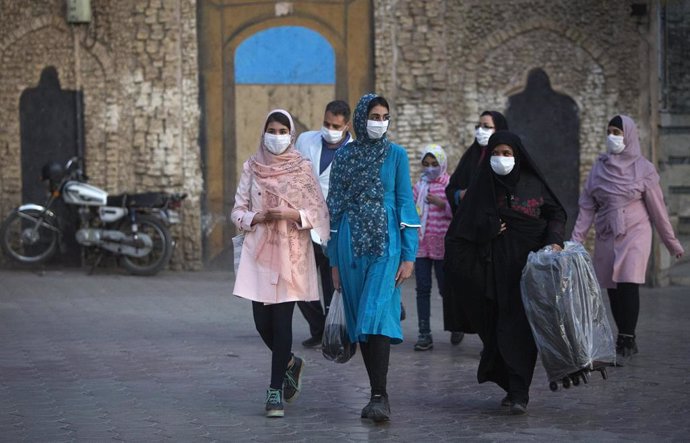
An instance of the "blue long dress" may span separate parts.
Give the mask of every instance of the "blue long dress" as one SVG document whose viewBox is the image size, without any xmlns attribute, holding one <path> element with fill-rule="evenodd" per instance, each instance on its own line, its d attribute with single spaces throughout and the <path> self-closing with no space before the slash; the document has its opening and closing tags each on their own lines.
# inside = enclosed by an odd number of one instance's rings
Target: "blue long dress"
<svg viewBox="0 0 690 443">
<path fill-rule="evenodd" d="M 389 336 L 393 345 L 402 342 L 403 336 L 400 321 L 400 288 L 395 286 L 395 276 L 401 261 L 415 261 L 418 244 L 417 228 L 421 225 L 413 198 L 407 153 L 401 146 L 391 143 L 390 150 L 381 167 L 380 176 L 384 189 L 384 204 L 387 221 L 387 238 L 383 256 L 362 255 L 358 257 L 354 255 L 351 238 L 350 224 L 346 214 L 336 220 L 331 219 L 331 238 L 328 243 L 328 253 L 331 266 L 338 267 L 340 277 L 348 331 L 351 342 L 366 342 L 369 334 Z"/>
</svg>

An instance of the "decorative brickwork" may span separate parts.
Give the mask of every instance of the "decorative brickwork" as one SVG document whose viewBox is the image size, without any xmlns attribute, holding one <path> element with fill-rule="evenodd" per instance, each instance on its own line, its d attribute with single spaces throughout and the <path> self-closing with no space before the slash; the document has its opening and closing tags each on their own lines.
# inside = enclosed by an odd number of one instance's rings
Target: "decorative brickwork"
<svg viewBox="0 0 690 443">
<path fill-rule="evenodd" d="M 449 152 L 449 168 L 454 168 L 463 152 L 473 141 L 473 127 L 482 111 L 488 109 L 505 110 L 510 96 L 524 90 L 529 70 L 540 68 L 547 72 L 554 90 L 571 97 L 578 105 L 580 121 L 580 182 L 584 182 L 596 158 L 604 149 L 605 126 L 609 118 L 618 113 L 630 115 L 638 122 L 643 153 L 654 161 L 665 146 L 659 145 L 656 83 L 659 67 L 654 64 L 658 34 L 655 29 L 658 11 L 665 5 L 668 40 L 669 69 L 666 89 L 667 105 L 683 112 L 690 86 L 687 66 L 688 39 L 681 37 L 687 34 L 689 19 L 687 1 L 647 2 L 644 16 L 631 16 L 633 1 L 469 0 L 457 1 L 375 0 L 375 21 L 376 91 L 391 99 L 393 110 L 392 139 L 409 149 L 413 179 L 419 172 L 418 150 L 430 141 L 442 144 Z M 669 264 L 657 247 L 653 267 L 655 272 Z M 666 169 L 659 164 L 663 184 Z M 672 215 L 677 204 L 671 206 Z"/>
<path fill-rule="evenodd" d="M 486 109 L 504 110 L 509 96 L 524 89 L 528 71 L 537 67 L 544 69 L 550 78 L 554 89 L 573 98 L 581 111 L 581 176 L 583 181 L 597 155 L 602 151 L 603 127 L 610 115 L 623 111 L 645 124 L 638 114 L 638 98 L 643 92 L 639 86 L 640 40 L 644 38 L 630 14 L 627 2 L 588 2 L 587 7 L 580 2 L 522 1 L 462 1 L 383 0 L 376 2 L 376 67 L 377 91 L 392 98 L 395 109 L 392 133 L 395 140 L 413 151 L 432 141 L 448 146 L 453 167 L 473 138 L 473 127 L 480 112 Z M 415 160 L 411 166 L 417 171 Z"/>
<path fill-rule="evenodd" d="M 70 26 L 65 20 L 65 2 L 56 0 L 40 2 L 20 2 L 1 0 L 0 7 L 3 12 L 0 22 L 0 75 L 3 87 L 0 91 L 0 165 L 3 171 L 0 181 L 0 218 L 21 201 L 21 187 L 19 119 L 19 97 L 22 91 L 37 84 L 42 69 L 51 65 L 57 68 L 62 89 L 82 89 L 84 93 L 84 118 L 86 167 L 91 183 L 112 193 L 162 190 L 187 192 L 191 197 L 184 203 L 183 223 L 172 230 L 178 243 L 172 264 L 173 268 L 197 269 L 201 265 L 200 200 L 202 185 L 198 139 L 198 79 L 195 0 L 92 2 L 93 20 L 89 25 Z"/>
</svg>

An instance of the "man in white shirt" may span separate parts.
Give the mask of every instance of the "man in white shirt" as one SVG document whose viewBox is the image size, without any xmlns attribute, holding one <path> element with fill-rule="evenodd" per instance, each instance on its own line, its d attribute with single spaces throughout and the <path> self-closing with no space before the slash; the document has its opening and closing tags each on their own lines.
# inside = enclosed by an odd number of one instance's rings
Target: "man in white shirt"
<svg viewBox="0 0 690 443">
<path fill-rule="evenodd" d="M 351 111 L 349 106 L 345 101 L 336 100 L 329 103 L 326 107 L 324 116 L 323 127 L 318 131 L 309 131 L 301 134 L 296 143 L 296 147 L 301 154 L 312 162 L 313 171 L 321 187 L 325 199 L 328 197 L 331 164 L 338 148 L 350 142 L 352 138 L 349 132 Z M 325 311 L 322 307 L 320 301 L 306 302 L 298 302 L 297 305 L 309 324 L 311 337 L 301 343 L 306 347 L 316 347 L 321 345 L 325 324 L 325 318 L 328 312 L 334 289 L 329 261 L 323 251 L 325 247 L 320 238 L 312 231 L 312 237 L 317 267 L 319 271 L 325 307 Z"/>
</svg>

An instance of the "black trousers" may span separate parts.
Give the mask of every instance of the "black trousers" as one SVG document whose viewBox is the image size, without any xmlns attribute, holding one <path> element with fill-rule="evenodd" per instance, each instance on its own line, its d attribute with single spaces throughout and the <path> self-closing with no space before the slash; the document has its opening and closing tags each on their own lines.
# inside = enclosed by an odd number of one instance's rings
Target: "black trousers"
<svg viewBox="0 0 690 443">
<path fill-rule="evenodd" d="M 382 335 L 368 335 L 368 341 L 359 343 L 365 366 L 370 381 L 371 395 L 387 395 L 387 376 L 389 364 L 390 352 L 390 338 Z"/>
<path fill-rule="evenodd" d="M 616 324 L 619 334 L 634 336 L 639 315 L 639 309 L 640 305 L 639 298 L 639 284 L 633 283 L 618 283 L 616 289 L 607 289 L 611 308 L 612 315 Z"/>
<path fill-rule="evenodd" d="M 311 336 L 320 338 L 323 334 L 325 325 L 325 318 L 328 313 L 334 289 L 330 264 L 328 259 L 323 252 L 321 245 L 313 243 L 316 265 L 319 273 L 324 300 L 325 310 L 322 308 L 321 301 L 301 302 L 297 302 L 297 306 L 307 321 L 308 322 Z"/>
<path fill-rule="evenodd" d="M 292 320 L 295 302 L 289 302 L 266 305 L 259 302 L 252 302 L 254 320 L 256 328 L 267 347 L 272 351 L 271 376 L 270 387 L 274 389 L 282 389 L 282 385 L 286 370 L 292 354 L 291 350 L 292 342 Z"/>
</svg>

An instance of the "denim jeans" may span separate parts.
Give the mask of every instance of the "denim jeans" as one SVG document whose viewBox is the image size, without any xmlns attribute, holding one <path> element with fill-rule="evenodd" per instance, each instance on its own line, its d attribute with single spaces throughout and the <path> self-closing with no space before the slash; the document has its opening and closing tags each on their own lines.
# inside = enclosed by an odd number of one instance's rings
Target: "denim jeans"
<svg viewBox="0 0 690 443">
<path fill-rule="evenodd" d="M 419 333 L 424 334 L 430 333 L 430 297 L 432 286 L 432 268 L 435 273 L 437 282 L 437 287 L 439 291 L 443 284 L 444 275 L 443 270 L 443 260 L 435 260 L 428 258 L 421 258 L 417 257 L 415 265 L 416 293 Z"/>
</svg>

